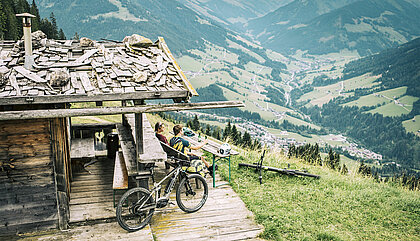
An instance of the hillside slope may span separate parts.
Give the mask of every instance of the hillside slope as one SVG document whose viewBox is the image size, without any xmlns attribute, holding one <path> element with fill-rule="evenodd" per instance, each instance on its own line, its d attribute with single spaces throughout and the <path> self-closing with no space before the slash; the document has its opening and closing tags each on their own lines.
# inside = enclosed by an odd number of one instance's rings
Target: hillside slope
<svg viewBox="0 0 420 241">
<path fill-rule="evenodd" d="M 99 40 L 101 38 L 117 40 L 121 40 L 126 36 L 136 33 L 154 40 L 159 36 L 164 36 L 172 51 L 179 52 L 195 48 L 200 48 L 204 46 L 204 39 L 219 45 L 226 46 L 225 42 L 227 31 L 205 19 L 201 18 L 193 11 L 176 1 L 165 0 L 163 1 L 141 0 L 126 1 L 108 0 L 93 0 L 89 1 L 69 0 L 60 1 L 46 0 L 40 0 L 39 3 L 41 16 L 49 16 L 50 12 L 54 12 L 57 18 L 57 22 L 63 29 L 67 36 L 72 37 L 77 32 L 79 36 L 83 36 Z"/>
<path fill-rule="evenodd" d="M 359 0 L 315 0 L 311 1 L 299 0 L 294 0 L 294 1 L 267 14 L 265 16 L 250 20 L 247 26 L 250 33 L 262 40 L 277 32 L 287 31 L 288 28 L 296 28 L 299 24 L 303 24 L 321 15 Z"/>
<path fill-rule="evenodd" d="M 288 51 L 291 49 L 297 49 L 308 50 L 313 54 L 321 54 L 333 52 L 338 52 L 343 49 L 357 50 L 361 56 L 365 56 L 407 42 L 420 35 L 420 26 L 417 21 L 420 17 L 420 5 L 418 1 L 414 1 L 404 0 L 400 1 L 386 0 L 361 0 L 344 6 L 311 19 L 310 18 L 316 14 L 306 10 L 307 20 L 292 26 L 281 27 L 281 23 L 288 20 L 281 18 L 279 20 L 269 19 L 273 23 L 280 23 L 279 26 L 272 27 L 262 30 L 255 31 L 254 35 L 258 36 L 258 40 L 266 47 L 279 51 Z M 262 22 L 259 26 L 263 26 L 267 23 Z"/>
<path fill-rule="evenodd" d="M 240 155 L 232 159 L 233 168 L 231 178 L 231 186 L 240 196 L 250 210 L 255 214 L 257 222 L 265 226 L 263 238 L 275 240 L 418 240 L 420 216 L 420 193 L 416 191 L 409 191 L 391 183 L 376 182 L 373 178 L 365 178 L 357 174 L 355 169 L 351 169 L 349 173 L 345 175 L 324 166 L 312 166 L 304 163 L 300 160 L 287 158 L 278 153 L 268 153 L 264 159 L 264 165 L 282 168 L 287 167 L 289 163 L 291 169 L 305 169 L 312 173 L 321 175 L 320 179 L 287 176 L 263 170 L 263 184 L 259 185 L 258 174 L 253 169 L 238 168 L 238 163 L 253 163 L 260 158 L 261 153 L 250 151 L 240 150 Z M 228 176 L 228 169 L 227 164 L 221 163 L 220 171 L 226 180 Z"/>
<path fill-rule="evenodd" d="M 197 12 L 201 14 L 217 21 L 222 24 L 229 26 L 229 25 L 234 26 L 239 29 L 250 19 L 260 17 L 292 1 L 293 0 L 250 0 L 246 1 L 232 0 L 177 0 L 184 4 Z"/>
<path fill-rule="evenodd" d="M 420 37 L 414 40 L 395 48 L 383 51 L 378 54 L 367 57 L 351 62 L 345 66 L 343 79 L 346 79 L 365 74 L 370 72 L 374 75 L 378 75 L 382 76 L 376 81 L 382 83 L 385 89 L 395 88 L 403 86 L 408 86 L 407 94 L 420 98 L 420 57 Z M 417 106 L 416 113 L 420 113 L 420 106 Z"/>
</svg>

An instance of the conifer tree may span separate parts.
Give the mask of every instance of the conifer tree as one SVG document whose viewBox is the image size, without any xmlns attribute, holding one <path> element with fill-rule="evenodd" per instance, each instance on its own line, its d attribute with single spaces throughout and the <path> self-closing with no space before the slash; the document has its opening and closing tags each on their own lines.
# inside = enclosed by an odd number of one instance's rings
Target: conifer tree
<svg viewBox="0 0 420 241">
<path fill-rule="evenodd" d="M 210 125 L 209 126 L 207 123 L 206 128 L 205 134 L 208 136 L 212 135 L 211 134 Z"/>
<path fill-rule="evenodd" d="M 66 37 L 62 29 L 60 28 L 58 35 L 58 39 L 61 40 L 66 40 Z"/>
<path fill-rule="evenodd" d="M 231 133 L 231 129 L 232 129 L 230 121 L 229 121 L 226 127 L 225 128 L 225 129 L 223 133 L 223 139 L 228 139 L 226 138 L 230 137 Z"/>
<path fill-rule="evenodd" d="M 32 18 L 31 21 L 32 28 L 32 32 L 34 32 L 40 29 L 41 18 L 40 17 L 39 11 L 35 2 L 35 0 L 33 0 L 33 1 L 30 7 L 30 13 L 36 17 L 34 18 Z"/>
<path fill-rule="evenodd" d="M 237 144 L 238 138 L 238 132 L 236 126 L 237 125 L 233 125 L 231 129 L 231 132 L 230 136 L 235 144 Z"/>
<path fill-rule="evenodd" d="M 52 26 L 51 38 L 54 39 L 58 39 L 58 29 L 56 20 L 55 16 L 53 12 L 51 12 L 50 17 L 50 19 Z"/>
<path fill-rule="evenodd" d="M 252 140 L 250 135 L 246 130 L 243 135 L 242 142 L 242 144 L 246 147 L 251 147 L 252 143 Z"/>
<path fill-rule="evenodd" d="M 341 174 L 346 175 L 348 174 L 348 169 L 346 165 L 344 163 L 341 169 Z"/>
<path fill-rule="evenodd" d="M 198 131 L 200 128 L 200 124 L 197 116 L 196 114 L 192 122 L 192 128 L 194 131 Z"/>
<path fill-rule="evenodd" d="M 6 14 L 4 10 L 3 3 L 4 2 L 0 1 L 0 40 L 4 40 L 5 33 L 7 29 L 7 27 L 6 23 L 7 19 Z"/>
<path fill-rule="evenodd" d="M 80 38 L 79 34 L 76 32 L 75 33 L 72 39 L 75 40 L 79 40 Z"/>
<path fill-rule="evenodd" d="M 3 35 L 3 39 L 10 40 L 16 40 L 20 38 L 19 32 L 18 28 L 23 24 L 19 24 L 18 20 L 15 15 L 16 14 L 13 0 L 4 0 L 2 1 L 1 1 L 3 9 L 2 10 L 4 11 L 2 11 L 5 15 L 5 23 L 4 25 L 5 29 L 2 35 Z M 23 31 L 22 29 L 21 32 Z"/>
</svg>

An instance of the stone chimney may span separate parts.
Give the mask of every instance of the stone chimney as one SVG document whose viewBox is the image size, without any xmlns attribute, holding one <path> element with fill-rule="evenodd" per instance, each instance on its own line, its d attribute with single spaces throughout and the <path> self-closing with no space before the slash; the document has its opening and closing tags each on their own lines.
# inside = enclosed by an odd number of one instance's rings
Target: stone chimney
<svg viewBox="0 0 420 241">
<path fill-rule="evenodd" d="M 32 50 L 32 45 L 31 26 L 31 18 L 37 17 L 33 15 L 28 13 L 22 13 L 20 14 L 16 14 L 17 17 L 23 17 L 23 32 L 24 36 L 25 56 L 25 62 L 24 67 L 27 69 L 31 69 L 34 62 L 34 60 Z"/>
</svg>

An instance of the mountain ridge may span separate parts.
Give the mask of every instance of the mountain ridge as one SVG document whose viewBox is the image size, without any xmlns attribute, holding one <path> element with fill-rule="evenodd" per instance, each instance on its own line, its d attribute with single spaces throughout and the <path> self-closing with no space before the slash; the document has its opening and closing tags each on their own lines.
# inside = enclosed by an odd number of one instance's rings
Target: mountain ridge
<svg viewBox="0 0 420 241">
<path fill-rule="evenodd" d="M 364 0 L 360 1 L 355 1 L 349 4 L 316 17 L 308 21 L 292 27 L 283 28 L 281 32 L 273 32 L 270 36 L 267 32 L 261 35 L 262 29 L 256 35 L 263 46 L 282 52 L 290 52 L 290 49 L 296 49 L 307 50 L 312 54 L 322 54 L 334 52 L 338 52 L 343 49 L 356 50 L 363 56 L 375 53 L 387 48 L 393 47 L 411 40 L 415 37 L 420 36 L 420 27 L 417 22 L 420 17 L 420 11 L 419 4 L 415 1 L 399 1 L 398 3 L 392 0 Z"/>
</svg>

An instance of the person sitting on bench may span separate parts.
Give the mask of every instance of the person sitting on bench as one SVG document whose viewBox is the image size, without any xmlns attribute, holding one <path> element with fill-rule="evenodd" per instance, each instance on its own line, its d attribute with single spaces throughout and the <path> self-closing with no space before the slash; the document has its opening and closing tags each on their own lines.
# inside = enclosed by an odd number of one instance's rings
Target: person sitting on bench
<svg viewBox="0 0 420 241">
<path fill-rule="evenodd" d="M 164 132 L 165 124 L 161 122 L 157 122 L 155 125 L 155 134 L 156 136 L 159 140 L 160 141 L 168 145 L 169 145 L 169 144 L 166 137 L 162 134 Z"/>
<path fill-rule="evenodd" d="M 183 126 L 178 124 L 173 127 L 174 137 L 170 139 L 169 145 L 173 147 L 175 149 L 189 156 L 191 161 L 191 165 L 196 167 L 203 164 L 202 163 L 206 166 L 210 173 L 211 176 L 212 174 L 212 168 L 208 162 L 203 158 L 205 157 L 200 157 L 192 153 L 187 151 L 187 147 L 193 150 L 198 150 L 202 148 L 206 143 L 207 145 L 208 140 L 206 139 L 201 145 L 193 146 L 186 140 L 182 138 L 183 134 Z"/>
</svg>

